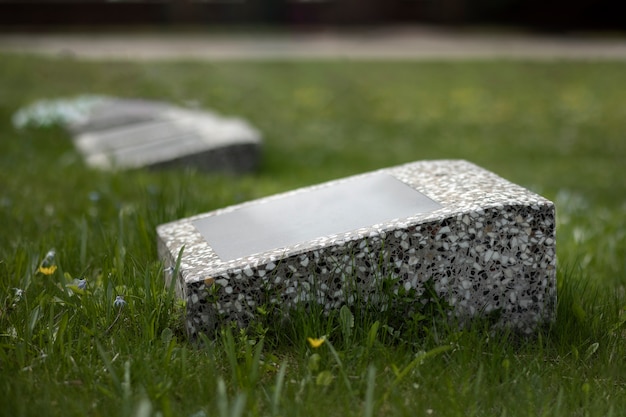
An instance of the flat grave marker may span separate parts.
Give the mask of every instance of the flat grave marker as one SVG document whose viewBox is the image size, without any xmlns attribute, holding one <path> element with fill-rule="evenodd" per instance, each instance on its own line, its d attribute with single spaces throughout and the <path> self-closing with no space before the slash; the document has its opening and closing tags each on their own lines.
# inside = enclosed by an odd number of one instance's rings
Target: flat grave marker
<svg viewBox="0 0 626 417">
<path fill-rule="evenodd" d="M 260 133 L 240 118 L 226 118 L 211 112 L 179 108 L 165 103 L 137 100 L 105 100 L 95 105 L 86 118 L 70 125 L 70 129 L 74 134 L 74 143 L 89 165 L 102 169 L 119 168 L 137 168 L 141 167 L 162 168 L 174 166 L 194 166 L 202 170 L 241 173 L 255 170 L 260 156 L 261 138 Z"/>
<path fill-rule="evenodd" d="M 74 144 L 88 165 L 102 169 L 165 168 L 177 166 L 190 166 L 205 171 L 244 173 L 255 170 L 259 163 L 262 141 L 261 134 L 243 119 L 221 116 L 213 112 L 179 107 L 164 102 L 136 99 L 124 99 L 101 96 L 82 96 L 74 99 L 42 100 L 20 110 L 13 116 L 13 123 L 18 129 L 30 126 L 37 127 L 58 124 L 68 129 L 72 136 Z"/>
<path fill-rule="evenodd" d="M 166 281 L 175 280 L 177 295 L 187 302 L 186 328 L 192 338 L 200 332 L 210 332 L 230 321 L 244 327 L 255 319 L 256 308 L 264 304 L 276 305 L 286 314 L 298 305 L 317 302 L 326 312 L 359 302 L 375 304 L 381 300 L 381 281 L 390 281 L 389 291 L 403 290 L 415 296 L 415 304 L 407 303 L 407 312 L 421 303 L 427 286 L 450 308 L 449 315 L 462 322 L 494 313 L 498 318 L 495 325 L 531 334 L 539 325 L 553 320 L 556 306 L 556 270 L 554 205 L 542 197 L 466 161 L 444 160 L 416 162 L 371 172 L 252 201 L 162 225 L 157 228 L 159 254 L 166 267 Z M 175 267 L 180 253 L 180 266 Z"/>
</svg>

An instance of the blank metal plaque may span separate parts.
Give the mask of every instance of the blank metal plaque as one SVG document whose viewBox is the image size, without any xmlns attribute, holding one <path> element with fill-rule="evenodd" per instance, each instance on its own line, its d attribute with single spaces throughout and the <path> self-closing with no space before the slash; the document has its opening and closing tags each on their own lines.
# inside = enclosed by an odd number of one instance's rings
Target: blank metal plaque
<svg viewBox="0 0 626 417">
<path fill-rule="evenodd" d="M 328 186 L 243 206 L 234 210 L 202 218 L 192 222 L 196 228 L 207 241 L 216 254 L 224 261 L 291 246 L 324 236 L 344 233 L 389 221 L 435 210 L 443 206 L 424 195 L 389 174 L 379 173 L 353 179 Z"/>
</svg>

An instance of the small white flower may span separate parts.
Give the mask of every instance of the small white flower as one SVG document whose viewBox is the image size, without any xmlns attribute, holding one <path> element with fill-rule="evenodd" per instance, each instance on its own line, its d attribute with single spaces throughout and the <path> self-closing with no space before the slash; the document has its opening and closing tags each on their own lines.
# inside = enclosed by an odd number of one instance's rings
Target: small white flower
<svg viewBox="0 0 626 417">
<path fill-rule="evenodd" d="M 44 258 L 44 262 L 53 262 L 55 257 L 56 253 L 54 249 L 50 249 L 46 254 Z"/>
<path fill-rule="evenodd" d="M 123 297 L 124 296 L 118 295 L 115 300 L 114 302 L 114 306 L 120 308 L 124 307 L 127 304 Z"/>
<path fill-rule="evenodd" d="M 56 253 L 54 249 L 50 249 L 46 254 L 44 258 L 41 262 L 39 266 L 39 271 L 47 275 L 51 275 L 56 269 L 55 261 Z"/>
<path fill-rule="evenodd" d="M 79 279 L 77 283 L 77 288 L 81 290 L 85 290 L 87 286 L 87 282 L 86 279 Z"/>
<path fill-rule="evenodd" d="M 13 288 L 14 292 L 13 307 L 15 307 L 17 303 L 21 301 L 23 294 L 24 291 L 22 289 L 18 288 Z"/>
</svg>

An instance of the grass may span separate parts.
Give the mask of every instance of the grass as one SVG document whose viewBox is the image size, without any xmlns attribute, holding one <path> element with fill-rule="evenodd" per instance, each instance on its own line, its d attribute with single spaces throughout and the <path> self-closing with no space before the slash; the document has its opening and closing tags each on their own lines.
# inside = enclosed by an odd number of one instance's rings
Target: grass
<svg viewBox="0 0 626 417">
<path fill-rule="evenodd" d="M 145 63 L 109 62 L 100 64 L 64 59 L 1 55 L 0 72 L 0 415 L 127 416 L 405 416 L 620 416 L 626 408 L 625 286 L 626 282 L 626 176 L 622 173 L 626 154 L 626 65 L 622 62 L 379 62 Z M 557 321 L 531 338 L 492 332 L 481 322 L 461 331 L 432 317 L 411 317 L 401 322 L 389 315 L 341 310 L 327 318 L 295 312 L 290 323 L 259 322 L 246 331 L 226 328 L 215 338 L 192 344 L 182 335 L 181 306 L 162 285 L 162 269 L 156 253 L 155 226 L 167 221 L 305 185 L 409 161 L 435 158 L 464 158 L 476 163 L 557 202 L 559 303 Z M 165 171 L 95 172 L 84 165 L 60 127 L 15 130 L 9 120 L 19 108 L 41 98 L 70 97 L 84 93 L 159 99 L 210 107 L 224 114 L 243 116 L 263 132 L 266 143 L 260 172 L 240 177 L 209 175 L 191 170 Z M 58 269 L 48 276 L 37 271 L 42 258 L 54 247 Z M 327 336 L 319 347 L 313 348 L 306 339 Z M 126 303 L 121 309 L 113 304 L 119 294 Z M 78 289 L 79 278 L 86 278 L 87 288 Z"/>
</svg>

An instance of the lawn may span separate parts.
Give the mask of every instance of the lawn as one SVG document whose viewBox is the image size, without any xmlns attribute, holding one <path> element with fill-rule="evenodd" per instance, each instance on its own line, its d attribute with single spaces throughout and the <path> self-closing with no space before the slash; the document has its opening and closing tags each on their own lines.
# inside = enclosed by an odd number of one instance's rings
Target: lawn
<svg viewBox="0 0 626 417">
<path fill-rule="evenodd" d="M 0 416 L 223 416 L 620 416 L 626 408 L 626 142 L 626 62 L 465 61 L 461 62 L 298 62 L 176 63 L 84 62 L 67 57 L 58 58 L 0 55 Z M 344 309 L 327 318 L 295 312 L 290 322 L 261 321 L 245 331 L 228 328 L 194 342 L 185 339 L 181 305 L 162 284 L 163 271 L 156 254 L 156 225 L 254 198 L 357 173 L 417 160 L 464 158 L 554 200 L 557 206 L 558 312 L 556 321 L 530 338 L 491 329 L 483 322 L 461 330 L 439 319 L 436 311 L 415 317 Z M 83 93 L 165 100 L 244 117 L 263 132 L 265 143 L 260 171 L 250 176 L 223 176 L 190 170 L 103 172 L 86 167 L 59 126 L 15 129 L 10 118 L 20 108 L 40 99 L 74 97 Z M 39 271 L 39 264 L 51 248 L 55 250 L 55 270 Z M 125 306 L 115 305 L 117 294 L 123 294 Z"/>
</svg>

